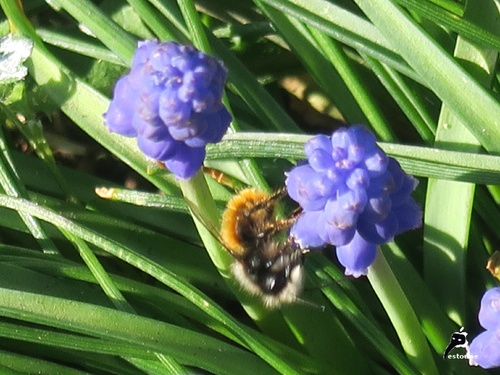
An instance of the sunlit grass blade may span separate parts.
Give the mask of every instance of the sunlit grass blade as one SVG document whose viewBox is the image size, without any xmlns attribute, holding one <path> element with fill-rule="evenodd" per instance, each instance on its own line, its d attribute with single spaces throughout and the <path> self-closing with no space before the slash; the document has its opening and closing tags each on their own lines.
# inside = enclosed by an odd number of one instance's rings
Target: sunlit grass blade
<svg viewBox="0 0 500 375">
<path fill-rule="evenodd" d="M 88 373 L 85 371 L 74 369 L 68 366 L 65 366 L 40 359 L 27 355 L 23 355 L 2 350 L 0 352 L 0 363 L 2 373 L 6 375 L 16 375 L 28 373 L 53 373 L 51 374 L 63 373 L 69 375 L 84 375 Z"/>
<path fill-rule="evenodd" d="M 136 11 L 143 21 L 150 29 L 154 31 L 159 40 L 177 40 L 182 37 L 181 33 L 170 23 L 165 21 L 165 19 L 150 5 L 148 1 L 142 0 L 129 0 L 128 2 Z"/>
<path fill-rule="evenodd" d="M 406 172 L 416 176 L 431 177 L 482 184 L 498 184 L 500 180 L 500 173 L 498 169 L 500 157 L 476 153 L 453 151 L 442 149 L 380 142 L 379 145 L 387 154 L 396 158 L 404 168 Z M 207 147 L 207 157 L 215 159 L 229 157 L 248 157 L 252 155 L 257 157 L 278 158 L 301 160 L 305 158 L 303 144 L 311 137 L 304 135 L 268 133 L 240 133 L 226 135 L 221 143 Z"/>
<path fill-rule="evenodd" d="M 64 35 L 49 29 L 37 28 L 37 33 L 45 43 L 62 48 L 62 49 L 74 52 L 84 56 L 91 57 L 96 59 L 105 61 L 122 66 L 127 66 L 129 65 L 119 58 L 115 53 L 99 44 L 89 37 L 81 35 L 77 37 L 72 35 Z"/>
<path fill-rule="evenodd" d="M 175 0 L 162 0 L 164 1 L 156 0 L 149 0 L 150 3 L 159 10 L 159 11 L 172 26 L 181 33 L 184 37 L 188 37 L 188 32 L 184 20 Z"/>
<path fill-rule="evenodd" d="M 160 322 L 100 307 L 62 299 L 6 289 L 0 289 L 1 301 L 0 311 L 3 316 L 15 317 L 29 322 L 48 325 L 53 327 L 103 338 L 121 343 L 127 344 L 144 350 L 145 355 L 150 355 L 147 350 L 153 350 L 159 352 L 167 352 L 186 363 L 209 370 L 229 374 L 240 373 L 244 372 L 250 374 L 256 372 L 271 373 L 270 368 L 246 352 L 208 337 Z M 193 351 L 185 349 L 194 345 L 198 347 L 196 355 L 190 356 Z M 137 327 L 133 331 L 127 327 Z M 94 318 L 89 320 L 89 315 Z"/>
<path fill-rule="evenodd" d="M 467 17 L 456 17 L 456 15 L 438 6 L 434 5 L 429 1 L 409 0 L 398 0 L 397 2 L 411 10 L 438 24 L 456 32 L 462 37 L 479 44 L 485 47 L 500 50 L 500 38 L 497 33 L 479 26 L 489 24 L 484 19 L 472 21 Z M 464 16 L 463 9 L 460 9 L 460 15 Z"/>
<path fill-rule="evenodd" d="M 359 15 L 349 11 L 344 8 L 333 3 L 322 0 L 260 0 L 263 2 L 289 15 L 326 33 L 341 42 L 373 57 L 383 62 L 410 77 L 419 81 L 419 78 L 397 53 L 395 49 L 372 24 Z"/>
<path fill-rule="evenodd" d="M 58 0 L 54 2 L 63 8 L 76 19 L 84 25 L 96 35 L 103 44 L 107 46 L 110 50 L 115 52 L 124 62 L 129 63 L 132 59 L 134 49 L 136 44 L 133 38 L 115 23 L 101 12 L 91 1 L 85 0 L 75 2 L 70 0 Z"/>
<path fill-rule="evenodd" d="M 450 333 L 456 330 L 456 324 L 448 318 L 438 299 L 433 294 L 429 288 L 424 282 L 422 277 L 406 257 L 402 250 L 394 241 L 383 246 L 384 254 L 400 285 L 408 299 L 419 320 L 421 327 L 429 342 L 432 346 L 436 353 L 441 354 L 441 351 L 448 345 L 450 338 Z M 457 373 L 464 374 L 472 374 L 476 373 L 476 369 L 469 367 L 468 364 L 460 361 L 453 361 L 451 365 Z M 437 361 L 438 368 L 441 370 L 443 364 Z"/>
<path fill-rule="evenodd" d="M 285 40 L 301 60 L 303 65 L 307 68 L 310 74 L 314 77 L 316 82 L 336 105 L 338 106 L 346 120 L 352 123 L 362 123 L 366 122 L 366 116 L 361 112 L 359 107 L 342 78 L 322 52 L 314 41 L 311 32 L 302 24 L 298 21 L 275 9 L 262 3 L 261 7 L 266 13 Z M 299 45 L 301 48 L 294 48 Z"/>
<path fill-rule="evenodd" d="M 105 294 L 109 297 L 114 306 L 118 309 L 130 313 L 134 313 L 134 311 L 123 295 L 115 285 L 95 255 L 86 243 L 76 236 L 69 232 L 62 230 L 64 234 L 74 245 L 78 250 L 80 255 L 89 269 L 92 273 L 103 290 Z"/>
<path fill-rule="evenodd" d="M 497 99 L 477 82 L 459 63 L 448 54 L 396 5 L 391 0 L 354 0 L 360 7 L 408 63 L 421 76 L 424 81 L 439 97 L 449 109 L 481 143 L 484 148 L 491 152 L 500 152 L 500 143 L 496 140 L 500 139 L 500 104 Z M 464 105 L 473 97 L 474 99 L 474 106 Z M 446 72 L 446 79 L 435 79 L 443 76 L 443 72 Z M 484 12 L 488 12 L 486 7 Z"/>
<path fill-rule="evenodd" d="M 403 348 L 410 361 L 413 363 L 420 373 L 427 374 L 438 374 L 437 366 L 432 356 L 429 346 L 418 321 L 415 311 L 409 302 L 404 292 L 399 284 L 380 249 L 378 249 L 378 253 L 374 262 L 370 267 L 367 276 L 369 280 L 391 321 L 397 333 Z"/>
<path fill-rule="evenodd" d="M 339 310 L 360 332 L 381 355 L 400 373 L 417 374 L 417 369 L 399 351 L 397 347 L 384 336 L 380 327 L 374 322 L 374 318 L 361 309 L 359 302 L 348 293 L 353 293 L 343 284 L 347 283 L 340 271 L 332 265 L 327 263 L 324 259 L 312 258 L 310 262 L 310 267 L 314 269 L 314 272 L 319 280 L 326 285 L 323 289 L 323 292 L 335 308 Z"/>
<path fill-rule="evenodd" d="M 433 141 L 436 126 L 424 103 L 423 99 L 417 94 L 415 94 L 411 87 L 399 73 L 369 56 L 362 54 L 365 60 L 370 66 L 379 79 L 394 99 L 397 104 L 408 118 L 425 143 L 429 144 Z"/>
<path fill-rule="evenodd" d="M 189 208 L 184 199 L 173 196 L 168 196 L 151 193 L 141 192 L 115 188 L 99 187 L 95 189 L 97 195 L 102 198 L 117 201 L 148 207 L 157 207 L 166 208 L 172 211 L 187 214 L 189 213 Z"/>
<path fill-rule="evenodd" d="M 463 326 L 465 322 L 466 284 L 466 256 L 474 197 L 475 185 L 441 180 L 430 179 L 428 185 L 425 213 L 424 277 L 426 281 L 437 295 L 448 314 L 458 325 Z M 456 150 L 479 151 L 480 147 L 479 141 L 469 131 L 451 112 L 447 105 L 441 111 L 438 129 L 436 136 L 436 144 L 447 148 Z M 465 40 L 459 37 L 455 51 L 455 56 L 463 61 L 468 61 L 482 68 L 471 72 L 479 82 L 487 86 L 492 79 L 491 74 L 497 62 L 497 57 L 488 50 L 478 49 Z M 466 5 L 464 16 L 473 19 L 484 19 L 493 14 L 482 6 L 471 4 Z M 453 295 L 449 293 L 451 287 L 454 291 Z"/>
<path fill-rule="evenodd" d="M 123 247 L 114 241 L 101 236 L 97 233 L 73 222 L 45 208 L 23 200 L 0 195 L 0 205 L 12 209 L 29 212 L 34 216 L 49 222 L 58 227 L 71 232 L 82 239 L 99 247 L 111 254 L 131 264 L 135 267 L 152 276 L 162 283 L 175 290 L 202 309 L 208 314 L 224 323 L 229 328 L 251 349 L 257 353 L 265 361 L 275 368 L 283 369 L 291 373 L 295 373 L 290 364 L 285 362 L 249 333 L 245 328 L 241 326 L 229 315 L 209 298 L 194 287 L 168 270 L 134 251 Z"/>
<path fill-rule="evenodd" d="M 360 76 L 354 67 L 350 66 L 346 55 L 338 43 L 334 41 L 318 30 L 311 29 L 311 33 L 321 47 L 323 53 L 329 60 L 339 73 L 343 80 L 348 86 L 350 91 L 366 117 L 372 129 L 382 141 L 391 142 L 395 141 L 396 137 L 393 131 L 388 124 L 387 119 L 376 104 L 375 99 L 370 92 L 369 87 L 365 87 Z M 350 123 L 358 123 L 356 122 L 350 121 Z"/>
</svg>

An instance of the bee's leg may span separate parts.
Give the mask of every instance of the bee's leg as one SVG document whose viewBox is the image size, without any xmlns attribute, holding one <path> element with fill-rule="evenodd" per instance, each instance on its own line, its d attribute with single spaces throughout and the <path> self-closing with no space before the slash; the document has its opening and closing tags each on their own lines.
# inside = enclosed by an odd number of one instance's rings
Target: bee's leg
<svg viewBox="0 0 500 375">
<path fill-rule="evenodd" d="M 293 211 L 288 217 L 283 219 L 279 219 L 275 221 L 271 224 L 267 226 L 267 228 L 259 235 L 262 237 L 268 236 L 272 236 L 277 233 L 283 230 L 290 228 L 298 218 L 302 212 L 302 208 L 299 207 Z"/>
<path fill-rule="evenodd" d="M 294 224 L 294 223 L 302 213 L 302 207 L 298 207 L 286 218 L 277 220 L 274 226 L 274 232 L 277 232 L 289 227 Z"/>
<path fill-rule="evenodd" d="M 270 197 L 269 200 L 271 201 L 275 201 L 284 198 L 287 194 L 286 188 L 284 187 L 282 187 L 274 192 Z"/>
<path fill-rule="evenodd" d="M 272 212 L 274 209 L 275 202 L 281 199 L 287 195 L 286 189 L 284 187 L 273 193 L 273 194 L 257 203 L 249 210 L 249 217 L 253 212 L 264 209 Z"/>
<path fill-rule="evenodd" d="M 298 206 L 288 217 L 284 219 L 273 220 L 259 235 L 260 237 L 264 237 L 269 235 L 273 235 L 278 232 L 290 227 L 297 219 L 302 212 L 302 208 Z M 267 210 L 268 215 L 274 215 L 275 203 L 287 195 L 287 192 L 285 186 L 277 191 L 267 198 L 259 202 L 252 207 L 249 211 L 248 215 L 251 216 L 255 212 L 259 210 Z"/>
</svg>

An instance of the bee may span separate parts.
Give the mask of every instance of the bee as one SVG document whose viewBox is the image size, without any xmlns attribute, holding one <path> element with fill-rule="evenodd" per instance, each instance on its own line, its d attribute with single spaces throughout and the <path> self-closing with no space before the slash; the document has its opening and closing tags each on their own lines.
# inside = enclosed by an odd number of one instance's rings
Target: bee
<svg viewBox="0 0 500 375">
<path fill-rule="evenodd" d="M 231 267 L 233 274 L 243 289 L 253 295 L 260 296 L 266 308 L 277 308 L 282 304 L 295 302 L 302 289 L 304 276 L 304 270 L 303 263 L 304 253 L 284 231 L 288 230 L 300 214 L 301 210 L 295 210 L 289 217 L 282 219 L 276 218 L 276 203 L 286 195 L 285 189 L 279 190 L 272 195 L 252 188 L 248 188 L 241 191 L 230 199 L 222 218 L 220 235 L 227 250 L 236 258 Z"/>
<path fill-rule="evenodd" d="M 252 295 L 260 297 L 266 308 L 273 309 L 278 308 L 282 305 L 295 302 L 302 290 L 304 279 L 304 268 L 303 264 L 305 251 L 301 249 L 286 232 L 300 215 L 301 209 L 294 210 L 287 218 L 281 219 L 277 218 L 276 208 L 278 201 L 286 196 L 286 189 L 281 189 L 271 194 L 251 188 L 245 188 L 230 199 L 222 216 L 220 231 L 215 233 L 211 232 L 234 258 L 231 268 L 232 273 L 242 289 Z"/>
</svg>

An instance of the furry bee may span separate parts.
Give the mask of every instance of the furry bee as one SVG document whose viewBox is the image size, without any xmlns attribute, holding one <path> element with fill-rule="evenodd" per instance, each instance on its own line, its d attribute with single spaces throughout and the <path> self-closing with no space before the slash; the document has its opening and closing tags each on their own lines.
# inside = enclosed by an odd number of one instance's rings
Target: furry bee
<svg viewBox="0 0 500 375">
<path fill-rule="evenodd" d="M 303 286 L 304 278 L 303 260 L 305 251 L 299 248 L 286 232 L 295 221 L 301 213 L 300 209 L 295 210 L 291 215 L 283 219 L 277 219 L 276 214 L 276 206 L 278 201 L 286 196 L 286 190 L 282 189 L 272 194 L 257 190 L 253 188 L 245 188 L 238 193 L 229 200 L 221 220 L 221 228 L 219 232 L 210 231 L 234 258 L 231 270 L 236 280 L 240 285 L 242 289 L 253 295 L 260 297 L 266 308 L 273 309 L 285 304 L 297 301 Z"/>
<path fill-rule="evenodd" d="M 271 195 L 265 192 L 249 188 L 241 191 L 230 199 L 222 218 L 220 235 L 227 250 L 234 256 L 235 260 L 231 268 L 236 279 L 244 290 L 254 295 L 260 296 L 265 306 L 270 309 L 278 307 L 282 304 L 295 302 L 302 289 L 304 276 L 303 259 L 304 251 L 298 247 L 287 234 L 282 239 L 278 238 L 294 223 L 301 211 L 296 209 L 287 219 L 276 219 L 276 202 L 286 195 L 286 190 L 282 189 Z"/>
</svg>

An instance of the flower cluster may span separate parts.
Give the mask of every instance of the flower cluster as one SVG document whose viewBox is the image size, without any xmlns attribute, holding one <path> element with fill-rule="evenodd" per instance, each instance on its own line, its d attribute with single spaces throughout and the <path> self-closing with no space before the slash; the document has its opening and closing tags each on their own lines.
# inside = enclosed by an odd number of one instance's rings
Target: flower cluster
<svg viewBox="0 0 500 375">
<path fill-rule="evenodd" d="M 298 166 L 289 172 L 286 180 L 287 190 L 291 198 L 298 202 L 304 211 L 292 228 L 291 235 L 302 248 L 319 247 L 328 244 L 336 246 L 337 256 L 341 264 L 346 268 L 345 273 L 357 277 L 367 274 L 367 269 L 375 259 L 377 245 L 390 241 L 399 233 L 421 226 L 422 214 L 420 208 L 410 195 L 418 183 L 413 177 L 406 174 L 395 159 L 388 157 L 377 145 L 374 135 L 364 126 L 353 126 L 349 128 L 342 128 L 333 133 L 331 137 L 320 135 L 313 138 L 306 143 L 305 150 L 308 162 Z"/>
<path fill-rule="evenodd" d="M 179 178 L 190 178 L 199 170 L 205 157 L 205 144 L 219 142 L 227 129 L 231 120 L 231 116 L 221 102 L 222 94 L 227 72 L 220 61 L 197 50 L 191 46 L 180 45 L 174 42 L 160 42 L 153 40 L 140 43 L 133 60 L 130 72 L 119 80 L 115 86 L 113 99 L 104 118 L 109 130 L 129 137 L 137 137 L 138 147 L 150 158 L 164 162 L 167 168 Z"/>
<path fill-rule="evenodd" d="M 478 316 L 480 325 L 486 330 L 475 338 L 470 344 L 468 348 L 468 355 L 471 365 L 475 365 L 487 369 L 496 367 L 500 367 L 500 287 L 496 287 L 488 290 L 482 297 L 479 314 Z"/>
</svg>

